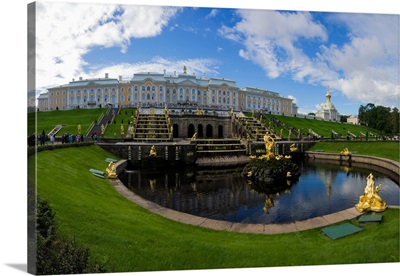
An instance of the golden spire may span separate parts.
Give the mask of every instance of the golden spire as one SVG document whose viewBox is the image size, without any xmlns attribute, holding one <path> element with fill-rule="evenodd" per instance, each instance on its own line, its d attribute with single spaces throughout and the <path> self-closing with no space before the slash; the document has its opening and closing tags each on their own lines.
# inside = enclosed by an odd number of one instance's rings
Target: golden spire
<svg viewBox="0 0 400 276">
<path fill-rule="evenodd" d="M 327 102 L 331 102 L 330 101 L 331 96 L 329 86 L 328 84 L 327 89 L 326 98 Z"/>
</svg>

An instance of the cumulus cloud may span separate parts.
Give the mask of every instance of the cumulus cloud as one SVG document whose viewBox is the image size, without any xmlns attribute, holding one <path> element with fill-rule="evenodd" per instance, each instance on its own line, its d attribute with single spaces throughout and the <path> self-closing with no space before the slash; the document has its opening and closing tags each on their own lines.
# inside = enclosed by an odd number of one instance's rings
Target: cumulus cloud
<svg viewBox="0 0 400 276">
<path fill-rule="evenodd" d="M 213 18 L 217 16 L 219 12 L 218 9 L 212 9 L 208 15 L 207 14 L 206 19 L 208 19 Z"/>
<path fill-rule="evenodd" d="M 83 78 L 95 78 L 106 75 L 105 73 L 113 72 L 114 76 L 109 76 L 115 78 L 122 75 L 123 79 L 129 79 L 133 77 L 133 73 L 142 72 L 152 72 L 163 73 L 167 69 L 166 74 L 174 74 L 174 72 L 180 75 L 183 71 L 183 67 L 186 66 L 188 74 L 194 74 L 199 77 L 203 76 L 203 74 L 212 75 L 218 75 L 217 70 L 209 69 L 218 65 L 218 61 L 211 59 L 183 59 L 181 60 L 169 59 L 161 57 L 155 57 L 147 62 L 133 63 L 122 63 L 110 66 L 102 66 L 97 69 L 92 68 L 88 74 L 82 74 Z"/>
<path fill-rule="evenodd" d="M 337 43 L 330 38 L 330 30 L 315 19 L 311 13 L 305 12 L 287 12 L 252 10 L 241 10 L 236 13 L 241 19 L 232 27 L 223 26 L 219 30 L 219 34 L 228 39 L 239 43 L 243 48 L 238 52 L 239 56 L 261 67 L 268 78 L 290 77 L 292 80 L 317 85 L 329 86 L 345 95 L 351 100 L 366 102 L 373 102 L 384 105 L 390 105 L 399 99 L 398 67 L 399 51 L 399 26 L 398 15 L 350 14 L 333 13 L 329 17 L 330 24 L 337 26 L 344 26 L 347 31 L 347 40 L 343 43 Z M 316 50 L 311 53 L 302 48 L 304 43 L 308 45 L 313 44 Z"/>
<path fill-rule="evenodd" d="M 131 38 L 145 38 L 159 35 L 168 24 L 169 20 L 179 12 L 180 8 L 176 8 L 156 6 L 113 5 L 103 4 L 67 3 L 38 2 L 36 17 L 36 83 L 38 87 L 42 87 L 60 84 L 65 76 L 71 77 L 84 75 L 83 67 L 87 64 L 82 57 L 94 47 L 119 47 L 124 53 L 129 46 Z"/>
</svg>

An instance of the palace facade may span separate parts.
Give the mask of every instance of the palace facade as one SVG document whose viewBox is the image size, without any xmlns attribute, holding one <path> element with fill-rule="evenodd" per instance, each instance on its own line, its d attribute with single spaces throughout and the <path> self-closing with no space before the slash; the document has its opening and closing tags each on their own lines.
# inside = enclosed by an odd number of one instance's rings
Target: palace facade
<svg viewBox="0 0 400 276">
<path fill-rule="evenodd" d="M 81 77 L 66 84 L 50 88 L 38 96 L 38 110 L 42 111 L 55 110 L 64 110 L 78 108 L 90 108 L 110 106 L 135 107 L 139 105 L 144 106 L 170 106 L 191 105 L 213 109 L 226 109 L 238 111 L 261 111 L 282 115 L 297 115 L 297 107 L 293 100 L 279 95 L 279 93 L 252 87 L 239 88 L 235 81 L 223 78 L 206 78 L 188 74 L 185 67 L 182 74 L 171 74 L 147 72 L 134 74 L 131 80 L 123 80 L 121 76 L 117 78 L 110 78 L 107 72 L 103 78 L 85 79 Z"/>
</svg>

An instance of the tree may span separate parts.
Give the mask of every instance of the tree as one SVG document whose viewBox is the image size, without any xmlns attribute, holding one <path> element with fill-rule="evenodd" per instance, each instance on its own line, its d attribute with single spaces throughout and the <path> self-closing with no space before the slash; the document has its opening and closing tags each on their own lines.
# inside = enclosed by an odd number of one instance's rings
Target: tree
<svg viewBox="0 0 400 276">
<path fill-rule="evenodd" d="M 102 273 L 107 272 L 103 264 L 89 264 L 89 249 L 77 243 L 74 236 L 67 240 L 60 239 L 57 234 L 55 226 L 55 214 L 52 210 L 48 201 L 38 196 L 37 202 L 36 227 L 37 248 L 36 261 L 36 275 L 42 275 L 65 274 Z"/>
<path fill-rule="evenodd" d="M 400 125 L 399 118 L 399 111 L 397 107 L 394 107 L 391 113 L 391 118 L 393 130 L 393 134 L 395 135 L 399 135 L 399 123 Z"/>
</svg>

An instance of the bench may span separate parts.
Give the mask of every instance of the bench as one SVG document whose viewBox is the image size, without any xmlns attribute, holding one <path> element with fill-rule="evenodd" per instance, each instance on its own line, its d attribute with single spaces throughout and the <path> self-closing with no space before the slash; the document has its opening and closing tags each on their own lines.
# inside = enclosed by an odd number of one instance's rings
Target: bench
<svg viewBox="0 0 400 276">
<path fill-rule="evenodd" d="M 98 178 L 103 178 L 104 180 L 105 176 L 105 173 L 102 171 L 91 168 L 91 169 L 88 170 L 95 176 L 100 177 Z"/>
<path fill-rule="evenodd" d="M 115 163 L 119 160 L 116 160 L 111 158 L 107 158 L 104 160 L 108 163 L 112 162 Z"/>
</svg>

